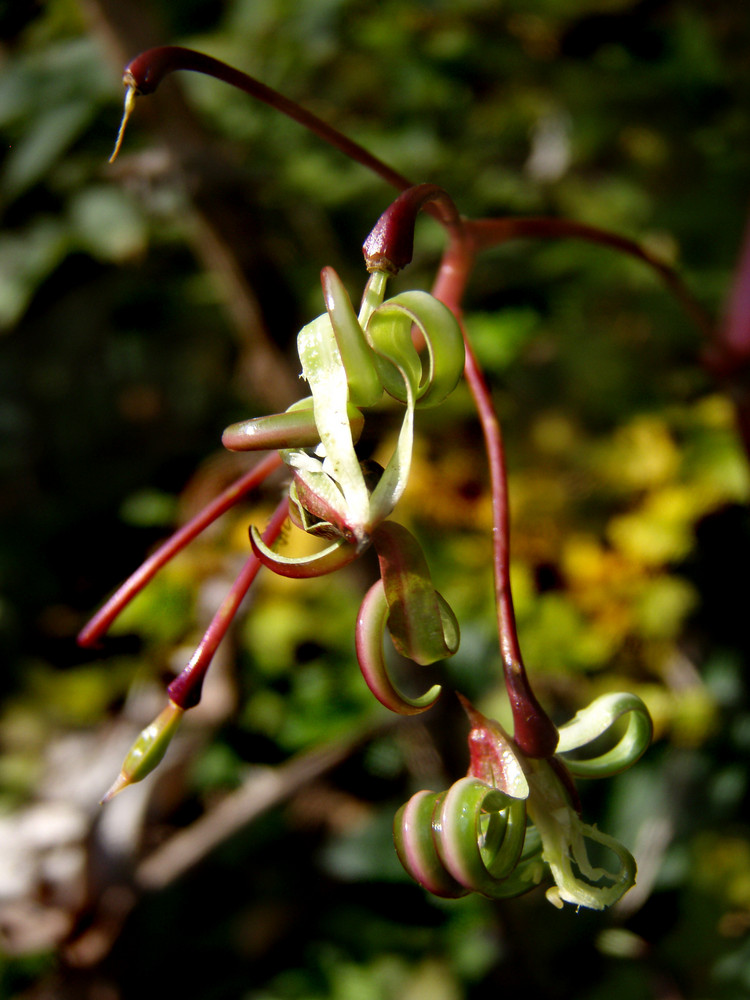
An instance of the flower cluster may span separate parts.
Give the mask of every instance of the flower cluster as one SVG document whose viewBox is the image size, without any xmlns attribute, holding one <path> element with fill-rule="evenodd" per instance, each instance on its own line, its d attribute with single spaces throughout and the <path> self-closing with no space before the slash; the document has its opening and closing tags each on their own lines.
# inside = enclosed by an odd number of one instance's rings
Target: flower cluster
<svg viewBox="0 0 750 1000">
<path fill-rule="evenodd" d="M 403 191 L 370 233 L 364 248 L 369 277 L 357 312 L 335 271 L 325 267 L 321 275 L 325 312 L 302 329 L 296 343 L 308 395 L 282 413 L 233 424 L 223 432 L 223 445 L 233 451 L 267 451 L 268 455 L 165 543 L 113 596 L 78 637 L 82 645 L 94 645 L 125 605 L 178 550 L 283 464 L 288 468 L 288 490 L 263 532 L 251 526 L 247 560 L 188 664 L 169 686 L 167 706 L 136 740 L 105 800 L 149 773 L 161 760 L 184 712 L 197 704 L 211 658 L 261 567 L 286 577 L 309 578 L 340 570 L 373 546 L 381 572 L 364 597 L 355 627 L 357 659 L 366 683 L 377 699 L 392 711 L 407 715 L 427 711 L 441 693 L 437 684 L 417 698 L 402 693 L 389 673 L 382 643 L 387 632 L 397 652 L 423 666 L 455 654 L 460 640 L 455 614 L 433 584 L 425 556 L 413 535 L 390 517 L 406 489 L 411 465 L 416 409 L 443 404 L 464 374 L 475 402 L 484 437 L 493 501 L 492 553 L 502 668 L 513 717 L 512 737 L 462 699 L 471 723 L 468 774 L 444 792 L 419 791 L 398 812 L 393 829 L 397 852 L 408 874 L 437 896 L 457 897 L 473 891 L 495 898 L 518 895 L 550 875 L 555 885 L 546 892 L 550 901 L 600 909 L 616 902 L 635 880 L 635 862 L 624 846 L 581 820 L 573 776 L 610 776 L 638 760 L 651 739 L 651 723 L 643 703 L 633 694 L 606 694 L 558 730 L 536 700 L 525 672 L 518 643 L 510 589 L 507 496 L 502 439 L 489 392 L 462 325 L 460 303 L 476 252 L 508 238 L 504 220 L 464 220 L 443 190 L 431 184 L 414 186 L 324 123 L 252 79 L 200 53 L 169 47 L 141 54 L 127 68 L 125 113 L 114 156 L 137 94 L 152 92 L 165 73 L 182 68 L 211 73 L 270 103 Z M 416 215 L 423 209 L 436 216 L 449 237 L 432 294 L 417 289 L 386 298 L 387 279 L 410 261 Z M 365 427 L 376 426 L 383 399 L 400 408 L 401 423 L 391 457 L 382 465 L 360 459 L 356 447 Z M 321 539 L 323 547 L 313 555 L 292 558 L 274 547 L 287 520 L 305 533 Z M 648 259 L 638 247 L 580 226 L 570 232 Z M 589 858 L 592 845 L 614 858 L 615 867 L 602 867 Z M 532 232 L 560 233 L 549 220 L 530 220 Z M 611 745 L 600 753 L 602 737 Z"/>
<path fill-rule="evenodd" d="M 409 875 L 437 896 L 458 897 L 474 891 L 494 899 L 520 895 L 540 882 L 548 869 L 556 884 L 547 890 L 547 898 L 558 907 L 564 902 L 595 909 L 611 906 L 635 883 L 635 861 L 623 845 L 580 819 L 577 794 L 571 776 L 606 777 L 627 768 L 643 754 L 651 739 L 651 721 L 641 700 L 633 694 L 610 694 L 597 699 L 561 729 L 557 755 L 547 759 L 535 759 L 525 755 L 497 722 L 488 719 L 462 698 L 471 724 L 469 739 L 470 765 L 467 775 L 442 793 L 419 791 L 398 812 L 393 826 L 397 853 Z M 615 744 L 602 754 L 587 757 L 580 754 L 627 716 L 627 727 Z M 616 871 L 591 865 L 586 842 L 602 846 L 619 862 Z"/>
<path fill-rule="evenodd" d="M 431 707 L 441 691 L 437 684 L 421 697 L 411 698 L 399 691 L 390 677 L 383 652 L 383 636 L 387 629 L 397 651 L 422 666 L 454 654 L 459 644 L 459 627 L 451 608 L 433 586 L 425 557 L 415 537 L 404 527 L 388 519 L 407 485 L 412 454 L 415 408 L 439 404 L 455 389 L 464 367 L 464 347 L 460 327 L 449 309 L 425 291 L 408 291 L 385 300 L 387 273 L 375 270 L 368 279 L 358 316 L 336 272 L 328 267 L 321 273 L 326 312 L 303 328 L 297 339 L 303 377 L 312 393 L 282 413 L 231 425 L 223 434 L 224 446 L 235 451 L 276 450 L 291 472 L 288 501 L 284 500 L 263 536 L 254 525 L 250 530 L 251 555 L 242 583 L 263 565 L 279 575 L 297 578 L 321 576 L 346 566 L 372 545 L 377 552 L 381 576 L 365 595 L 356 625 L 356 649 L 362 673 L 373 694 L 390 709 L 408 715 Z M 202 681 L 211 658 L 203 651 L 216 645 L 212 637 L 168 688 L 169 704 L 140 735 L 105 800 L 146 775 L 159 763 L 184 711 L 198 703 Z M 403 407 L 403 417 L 394 452 L 384 468 L 358 458 L 354 445 L 365 424 L 365 412 L 380 402 L 384 392 Z M 300 558 L 289 557 L 270 548 L 287 516 L 298 528 L 329 543 L 317 554 Z M 82 640 L 90 644 L 101 628 L 87 630 Z M 420 354 L 414 345 L 413 328 L 425 346 Z"/>
</svg>

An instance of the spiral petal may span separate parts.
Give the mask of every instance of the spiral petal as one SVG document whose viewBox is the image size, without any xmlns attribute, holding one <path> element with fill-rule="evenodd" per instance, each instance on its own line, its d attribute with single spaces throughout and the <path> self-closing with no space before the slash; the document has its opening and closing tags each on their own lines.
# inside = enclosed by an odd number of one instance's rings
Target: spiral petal
<svg viewBox="0 0 750 1000">
<path fill-rule="evenodd" d="M 578 712 L 574 718 L 559 729 L 558 753 L 562 755 L 569 770 L 576 776 L 591 777 L 604 777 L 613 775 L 629 767 L 641 757 L 650 743 L 652 735 L 652 723 L 646 706 L 637 695 L 630 693 L 611 693 L 599 697 L 586 708 Z M 615 746 L 603 753 L 589 758 L 567 756 L 571 752 L 584 747 L 609 731 L 617 721 L 627 715 L 627 726 Z"/>
</svg>

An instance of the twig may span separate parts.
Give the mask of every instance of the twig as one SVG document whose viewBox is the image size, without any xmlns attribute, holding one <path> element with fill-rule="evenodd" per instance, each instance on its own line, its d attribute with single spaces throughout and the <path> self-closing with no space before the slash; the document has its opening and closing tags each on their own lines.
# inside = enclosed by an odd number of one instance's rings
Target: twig
<svg viewBox="0 0 750 1000">
<path fill-rule="evenodd" d="M 270 809 L 284 801 L 313 780 L 342 762 L 359 746 L 385 727 L 401 721 L 386 719 L 375 724 L 371 723 L 353 733 L 300 754 L 276 767 L 256 769 L 243 785 L 190 826 L 175 834 L 137 866 L 133 882 L 141 891 L 155 891 L 163 889 L 197 864 L 212 850 Z"/>
</svg>

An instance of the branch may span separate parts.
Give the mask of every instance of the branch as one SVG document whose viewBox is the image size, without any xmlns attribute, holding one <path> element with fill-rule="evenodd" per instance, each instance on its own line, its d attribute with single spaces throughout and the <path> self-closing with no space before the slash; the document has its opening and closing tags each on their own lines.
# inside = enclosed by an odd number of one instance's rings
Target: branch
<svg viewBox="0 0 750 1000">
<path fill-rule="evenodd" d="M 252 469 L 232 484 L 166 541 L 126 580 L 79 634 L 78 644 L 84 647 L 93 647 L 99 644 L 100 640 L 123 609 L 173 557 L 215 520 L 261 483 L 282 464 L 280 456 L 274 451 Z"/>
<path fill-rule="evenodd" d="M 133 88 L 139 96 L 153 93 L 166 75 L 179 70 L 186 70 L 205 74 L 233 86 L 291 118 L 354 161 L 364 166 L 389 184 L 401 190 L 411 187 L 412 183 L 361 146 L 315 115 L 273 89 L 245 73 L 204 53 L 177 46 L 162 46 L 142 52 L 126 66 L 123 80 L 128 89 Z"/>
<path fill-rule="evenodd" d="M 258 768 L 238 790 L 230 794 L 209 812 L 189 826 L 175 834 L 137 866 L 134 878 L 137 887 L 145 892 L 163 889 L 199 863 L 209 852 L 269 810 L 283 802 L 314 780 L 344 761 L 355 749 L 385 727 L 395 725 L 399 720 L 388 720 L 375 724 L 370 723 L 353 733 L 298 755 L 278 767 Z"/>
<path fill-rule="evenodd" d="M 710 316 L 695 298 L 674 269 L 634 241 L 598 227 L 565 219 L 541 217 L 511 218 L 471 220 L 465 223 L 477 250 L 488 249 L 513 239 L 530 238 L 552 239 L 567 238 L 578 239 L 620 251 L 643 262 L 655 272 L 680 303 L 695 324 L 709 341 L 714 337 L 715 325 Z"/>
</svg>

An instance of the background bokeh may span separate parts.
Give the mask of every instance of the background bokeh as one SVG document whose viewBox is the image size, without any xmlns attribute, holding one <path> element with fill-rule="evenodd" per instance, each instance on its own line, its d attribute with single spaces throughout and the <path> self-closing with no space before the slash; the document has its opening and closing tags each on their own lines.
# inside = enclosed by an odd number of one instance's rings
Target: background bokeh
<svg viewBox="0 0 750 1000">
<path fill-rule="evenodd" d="M 514 586 L 522 648 L 540 698 L 560 722 L 601 691 L 622 688 L 640 693 L 655 716 L 656 744 L 632 771 L 603 786 L 582 786 L 585 815 L 631 847 L 639 863 L 639 885 L 609 914 L 553 910 L 539 890 L 517 901 L 432 900 L 406 878 L 393 853 L 390 830 L 394 810 L 418 787 L 442 788 L 466 770 L 465 721 L 450 694 L 426 717 L 399 724 L 373 704 L 353 660 L 353 620 L 374 567 L 303 584 L 261 577 L 248 612 L 222 647 L 204 698 L 160 771 L 101 810 L 97 804 L 134 736 L 162 705 L 164 684 L 185 661 L 247 552 L 247 524 L 262 523 L 277 500 L 278 482 L 229 515 L 177 559 L 128 610 L 101 651 L 81 651 L 74 638 L 85 619 L 160 539 L 248 465 L 220 450 L 221 429 L 234 420 L 283 408 L 300 393 L 293 338 L 322 308 L 318 272 L 334 265 L 356 298 L 365 280 L 359 246 L 393 196 L 383 183 L 277 114 L 217 82 L 184 73 L 138 104 L 119 160 L 107 165 L 119 121 L 123 63 L 159 43 L 189 44 L 237 65 L 318 113 L 411 178 L 441 184 L 467 216 L 546 215 L 570 217 L 632 237 L 675 266 L 709 314 L 720 317 L 741 245 L 750 191 L 750 13 L 737 0 L 381 0 L 6 0 L 0 3 L 0 649 L 0 997 L 121 999 L 157 995 L 167 969 L 170 993 L 202 1000 L 471 1000 L 492 991 L 562 1000 L 740 1000 L 750 994 L 750 840 L 748 824 L 748 460 L 736 435 L 732 402 L 700 362 L 707 344 L 682 309 L 645 265 L 598 246 L 572 241 L 512 242 L 480 258 L 467 299 L 469 328 L 504 424 L 509 458 Z M 426 547 L 435 580 L 462 622 L 462 650 L 439 668 L 444 683 L 504 719 L 492 604 L 486 473 L 468 394 L 462 390 L 420 424 L 413 477 L 400 514 Z M 424 220 L 403 286 L 429 287 L 442 242 L 439 228 Z"/>
</svg>

